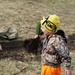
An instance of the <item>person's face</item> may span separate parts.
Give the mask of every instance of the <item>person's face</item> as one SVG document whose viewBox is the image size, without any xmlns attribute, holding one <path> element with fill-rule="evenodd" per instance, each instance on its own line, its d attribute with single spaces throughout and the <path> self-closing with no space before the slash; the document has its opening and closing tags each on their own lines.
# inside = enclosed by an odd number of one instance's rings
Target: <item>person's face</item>
<svg viewBox="0 0 75 75">
<path fill-rule="evenodd" d="M 42 27 L 41 28 L 41 29 L 43 32 L 45 36 L 51 35 L 49 34 L 51 33 L 47 31 L 47 30 Z"/>
</svg>

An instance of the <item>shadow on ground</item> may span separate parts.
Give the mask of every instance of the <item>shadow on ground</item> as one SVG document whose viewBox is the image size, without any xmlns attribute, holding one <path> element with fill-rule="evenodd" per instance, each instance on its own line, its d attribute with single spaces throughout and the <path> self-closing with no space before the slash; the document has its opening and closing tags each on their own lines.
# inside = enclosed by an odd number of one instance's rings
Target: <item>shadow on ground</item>
<svg viewBox="0 0 75 75">
<path fill-rule="evenodd" d="M 1 40 L 1 44 L 3 49 L 4 50 L 0 51 L 0 59 L 10 58 L 11 57 L 13 59 L 20 60 L 18 61 L 23 61 L 23 57 L 24 58 L 22 53 L 23 51 L 23 45 L 24 41 L 20 40 L 10 40 L 12 41 L 7 40 L 5 41 L 4 39 L 3 43 Z"/>
<path fill-rule="evenodd" d="M 26 53 L 27 51 L 28 55 L 30 53 L 37 55 L 37 53 L 34 53 L 37 51 L 34 51 L 31 49 L 33 51 L 25 50 L 28 49 L 23 46 L 28 45 L 29 41 L 30 41 L 31 43 L 30 38 L 28 42 L 25 43 L 25 40 L 4 40 L 2 41 L 1 39 L 1 44 L 3 49 L 4 50 L 0 51 L 0 61 L 2 59 L 11 58 L 13 60 L 22 61 L 23 62 L 25 58 L 25 56 L 27 57 L 27 55 L 25 55 Z M 40 48 L 39 46 L 39 48 L 38 51 Z M 26 40 L 27 40 L 27 39 L 26 38 Z M 26 58 L 26 59 L 27 59 L 27 58 Z"/>
<path fill-rule="evenodd" d="M 68 48 L 71 50 L 75 50 L 75 34 L 72 34 L 68 36 Z"/>
<path fill-rule="evenodd" d="M 28 51 L 24 48 L 24 44 L 25 40 L 13 40 L 9 41 L 7 40 L 3 42 L 1 40 L 1 44 L 3 48 L 2 52 L 1 50 L 0 53 L 0 59 L 11 58 L 18 61 L 24 61 L 25 53 L 26 52 Z M 70 35 L 67 37 L 69 37 L 68 40 L 68 47 L 71 51 L 74 50 L 75 50 L 75 34 Z M 41 52 L 40 48 L 41 49 L 40 45 L 38 49 L 40 52 L 41 54 Z M 33 53 L 35 52 L 31 51 L 29 52 Z"/>
</svg>

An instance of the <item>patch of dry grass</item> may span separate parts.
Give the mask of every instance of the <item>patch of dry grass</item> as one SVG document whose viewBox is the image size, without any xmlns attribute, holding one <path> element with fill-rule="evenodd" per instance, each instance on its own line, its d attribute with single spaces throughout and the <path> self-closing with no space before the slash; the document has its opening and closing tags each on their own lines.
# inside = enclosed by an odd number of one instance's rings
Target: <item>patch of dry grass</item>
<svg viewBox="0 0 75 75">
<path fill-rule="evenodd" d="M 68 36 L 70 37 L 69 40 L 68 44 L 69 48 L 69 49 L 73 51 L 72 58 L 72 69 L 73 75 L 75 75 L 75 65 L 74 67 L 75 63 L 75 58 L 73 57 L 75 57 L 74 53 L 75 48 L 74 46 L 75 42 L 75 38 L 72 37 L 75 37 L 75 15 L 74 17 L 75 13 L 75 0 L 0 0 L 0 28 L 7 28 L 5 27 L 13 26 L 17 27 L 19 34 L 20 38 L 21 36 L 23 41 L 24 39 L 29 38 L 33 38 L 35 34 L 35 26 L 36 22 L 40 21 L 41 17 L 49 14 L 56 14 L 60 16 L 61 22 L 60 29 L 63 29 Z M 40 58 L 40 54 L 37 56 L 36 56 L 32 54 L 30 55 L 24 51 L 25 50 L 20 48 L 19 50 L 15 49 L 17 50 L 11 50 L 13 49 L 10 50 L 6 49 L 8 53 L 9 54 L 5 54 L 6 55 L 5 57 L 1 57 L 0 64 L 0 75 L 30 75 L 28 74 L 33 75 L 40 75 L 41 67 L 40 60 L 41 62 Z M 4 54 L 5 53 L 6 53 L 6 51 L 4 51 L 3 56 Z M 64 75 L 63 72 L 62 75 Z"/>
</svg>

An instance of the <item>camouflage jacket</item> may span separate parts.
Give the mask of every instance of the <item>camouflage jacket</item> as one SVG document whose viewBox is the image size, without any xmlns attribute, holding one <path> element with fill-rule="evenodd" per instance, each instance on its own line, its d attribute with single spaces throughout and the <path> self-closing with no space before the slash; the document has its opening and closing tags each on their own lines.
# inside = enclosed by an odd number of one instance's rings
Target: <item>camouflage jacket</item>
<svg viewBox="0 0 75 75">
<path fill-rule="evenodd" d="M 58 67 L 56 66 L 60 66 L 60 65 L 64 60 L 65 62 L 65 67 L 68 68 L 70 67 L 71 63 L 71 57 L 69 56 L 69 52 L 67 46 L 66 48 L 66 43 L 64 42 L 62 37 L 58 35 L 53 35 L 50 37 L 46 37 L 43 42 L 43 46 L 42 53 L 41 58 L 42 56 L 42 64 L 53 66 Z"/>
</svg>

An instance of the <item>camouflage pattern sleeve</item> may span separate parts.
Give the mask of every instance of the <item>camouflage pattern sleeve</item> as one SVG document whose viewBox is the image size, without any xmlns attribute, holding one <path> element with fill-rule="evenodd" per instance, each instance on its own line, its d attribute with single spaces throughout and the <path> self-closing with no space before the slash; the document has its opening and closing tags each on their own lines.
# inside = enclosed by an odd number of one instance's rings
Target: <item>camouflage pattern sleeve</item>
<svg viewBox="0 0 75 75">
<path fill-rule="evenodd" d="M 71 59 L 68 48 L 67 47 L 65 43 L 62 39 L 63 38 L 60 38 L 58 44 L 56 45 L 56 49 L 59 55 L 61 56 L 65 63 L 65 68 L 68 69 L 70 68 L 71 64 Z"/>
</svg>

